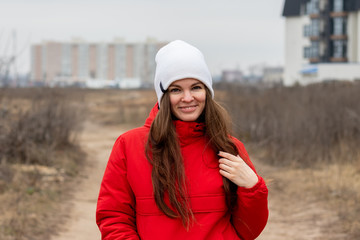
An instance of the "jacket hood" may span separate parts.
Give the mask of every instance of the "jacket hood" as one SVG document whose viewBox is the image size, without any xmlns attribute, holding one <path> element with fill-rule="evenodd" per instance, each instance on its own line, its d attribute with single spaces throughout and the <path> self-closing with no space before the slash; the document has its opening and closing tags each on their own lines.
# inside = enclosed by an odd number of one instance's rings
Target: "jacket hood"
<svg viewBox="0 0 360 240">
<path fill-rule="evenodd" d="M 145 122 L 144 126 L 150 128 L 152 123 L 156 116 L 159 110 L 158 104 L 157 102 L 150 112 L 149 116 L 148 117 Z"/>
</svg>

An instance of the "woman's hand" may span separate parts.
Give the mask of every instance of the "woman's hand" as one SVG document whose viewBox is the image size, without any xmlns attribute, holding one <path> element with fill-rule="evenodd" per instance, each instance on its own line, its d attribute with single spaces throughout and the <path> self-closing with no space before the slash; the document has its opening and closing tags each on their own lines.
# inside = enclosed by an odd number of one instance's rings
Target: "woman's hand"
<svg viewBox="0 0 360 240">
<path fill-rule="evenodd" d="M 228 179 L 240 187 L 250 188 L 254 186 L 258 181 L 258 178 L 254 171 L 249 167 L 239 155 L 235 156 L 229 153 L 220 151 L 218 155 L 222 158 L 219 159 L 220 174 Z"/>
</svg>

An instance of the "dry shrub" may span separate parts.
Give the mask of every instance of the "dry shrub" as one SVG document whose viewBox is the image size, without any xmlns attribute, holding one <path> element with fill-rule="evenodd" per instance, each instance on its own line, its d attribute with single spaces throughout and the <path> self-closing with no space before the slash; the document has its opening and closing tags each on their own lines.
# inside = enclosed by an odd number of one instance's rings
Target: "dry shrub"
<svg viewBox="0 0 360 240">
<path fill-rule="evenodd" d="M 256 89 L 245 89 L 239 86 L 231 86 L 228 90 L 228 97 L 225 101 L 227 107 L 232 115 L 235 125 L 235 134 L 247 142 L 258 144 L 267 151 L 269 161 L 277 165 L 294 165 L 307 167 L 319 162 L 350 162 L 355 160 L 359 153 L 360 139 L 360 82 L 331 82 L 304 87 L 278 88 L 262 90 Z"/>
<path fill-rule="evenodd" d="M 0 133 L 0 142 L 2 146 L 0 153 L 0 159 L 5 160 L 11 163 L 20 163 L 33 164 L 52 165 L 52 154 L 56 149 L 70 147 L 73 143 L 73 139 L 80 128 L 79 110 L 71 103 L 66 99 L 64 94 L 48 88 L 47 91 L 38 92 L 36 89 L 34 94 L 28 100 L 30 106 L 25 109 L 21 109 L 12 113 L 8 111 L 5 115 L 1 124 Z"/>
<path fill-rule="evenodd" d="M 82 118 L 84 113 L 81 99 L 83 93 L 68 89 L 0 89 L 0 187 L 0 239 L 8 240 L 33 239 L 49 239 L 56 231 L 56 227 L 60 224 L 64 214 L 59 210 L 61 201 L 65 198 L 71 188 L 69 179 L 77 174 L 86 155 L 77 147 L 76 136 L 81 128 Z"/>
<path fill-rule="evenodd" d="M 283 87 L 271 89 L 251 89 L 238 86 L 227 86 L 227 95 L 222 99 L 233 118 L 235 134 L 251 146 L 253 153 L 260 152 L 267 163 L 271 163 L 276 170 L 284 179 L 268 187 L 277 194 L 282 194 L 281 199 L 287 199 L 280 207 L 288 210 L 287 204 L 293 205 L 302 201 L 328 206 L 328 212 L 322 215 L 334 213 L 338 215 L 326 222 L 323 229 L 327 235 L 335 237 L 325 239 L 339 239 L 334 236 L 342 236 L 341 239 L 360 239 L 360 147 L 360 82 L 330 82 L 303 87 L 299 86 L 288 88 Z M 281 186 L 276 184 L 285 184 Z M 290 208 L 290 212 L 294 209 Z"/>
</svg>

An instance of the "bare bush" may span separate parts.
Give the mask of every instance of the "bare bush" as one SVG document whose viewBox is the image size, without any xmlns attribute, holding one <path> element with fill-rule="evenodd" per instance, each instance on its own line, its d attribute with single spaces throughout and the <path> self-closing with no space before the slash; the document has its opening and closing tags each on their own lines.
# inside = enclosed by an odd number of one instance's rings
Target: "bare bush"
<svg viewBox="0 0 360 240">
<path fill-rule="evenodd" d="M 360 134 L 360 83 L 331 82 L 322 84 L 311 85 L 306 87 L 278 88 L 265 90 L 247 89 L 231 86 L 226 101 L 226 105 L 233 117 L 235 125 L 235 133 L 244 140 L 261 145 L 268 152 L 267 156 L 272 163 L 279 165 L 285 165 L 294 164 L 300 166 L 312 166 L 318 162 L 347 162 L 356 160 L 359 156 Z"/>
<path fill-rule="evenodd" d="M 52 157 L 51 153 L 56 149 L 71 146 L 74 135 L 80 128 L 79 113 L 75 107 L 69 102 L 67 102 L 64 96 L 53 90 L 47 90 L 33 95 L 31 101 L 30 107 L 18 111 L 14 113 L 8 113 L 4 118 L 0 130 L 1 135 L 0 140 L 2 147 L 0 151 L 0 158 L 4 159 L 8 162 L 13 163 L 18 163 L 51 165 Z"/>
<path fill-rule="evenodd" d="M 63 201 L 71 186 L 67 180 L 78 173 L 86 154 L 78 148 L 75 137 L 81 128 L 82 119 L 84 112 L 82 107 L 83 103 L 81 90 L 77 91 L 70 89 L 0 89 L 0 199 L 1 203 L 0 212 L 0 239 L 16 240 L 21 239 L 49 239 L 56 231 L 57 227 L 64 216 L 61 212 L 55 213 L 61 207 L 59 203 Z"/>
<path fill-rule="evenodd" d="M 259 89 L 251 89 L 238 86 L 227 86 L 226 94 L 222 99 L 233 118 L 234 124 L 234 133 L 251 146 L 253 154 L 258 158 L 260 152 L 265 161 L 275 166 L 281 177 L 285 176 L 286 183 L 277 190 L 281 189 L 282 199 L 297 199 L 313 197 L 317 201 L 329 207 L 327 211 L 336 213 L 338 220 L 325 226 L 324 231 L 333 236 L 342 235 L 341 239 L 358 239 L 360 235 L 360 209 L 359 205 L 360 197 L 359 184 L 360 170 L 359 166 L 360 160 L 360 81 L 355 82 L 330 82 L 306 86 L 306 87 L 297 86 L 289 88 Z M 283 204 L 289 204 L 285 200 Z"/>
</svg>

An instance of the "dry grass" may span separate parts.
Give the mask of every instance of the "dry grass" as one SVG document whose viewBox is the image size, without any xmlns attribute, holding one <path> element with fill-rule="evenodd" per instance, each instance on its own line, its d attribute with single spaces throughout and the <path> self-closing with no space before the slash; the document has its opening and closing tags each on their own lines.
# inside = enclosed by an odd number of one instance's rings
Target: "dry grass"
<svg viewBox="0 0 360 240">
<path fill-rule="evenodd" d="M 85 95 L 88 106 L 88 116 L 90 120 L 106 125 L 130 124 L 139 126 L 143 124 L 151 109 L 157 101 L 154 90 L 122 90 L 107 89 L 103 90 L 87 90 Z"/>
<path fill-rule="evenodd" d="M 10 240 L 31 239 L 49 239 L 54 232 L 55 226 L 60 223 L 64 216 L 59 209 L 59 204 L 68 194 L 70 184 L 69 179 L 78 173 L 85 156 L 76 144 L 76 134 L 80 129 L 80 114 L 84 112 L 73 101 L 79 97 L 72 92 L 67 93 L 62 90 L 46 89 L 0 89 L 0 112 L 2 116 L 0 123 L 0 199 L 1 203 L 0 212 L 0 239 Z"/>
<path fill-rule="evenodd" d="M 128 124 L 134 126 L 143 124 L 150 110 L 156 102 L 154 90 L 142 90 L 126 91 L 110 89 L 100 90 L 70 89 L 0 89 L 0 141 L 1 145 L 0 154 L 0 212 L 0 239 L 9 240 L 32 239 L 49 239 L 61 226 L 67 215 L 67 206 L 61 203 L 70 195 L 73 183 L 80 172 L 86 155 L 77 146 L 77 135 L 81 129 L 82 122 L 89 121 L 107 125 Z"/>
<path fill-rule="evenodd" d="M 63 200 L 69 197 L 69 193 L 73 187 L 71 184 L 71 177 L 75 176 L 80 172 L 81 164 L 84 158 L 84 154 L 77 150 L 75 151 L 67 150 L 69 151 L 58 151 L 55 158 L 57 162 L 56 166 L 51 166 L 20 164 L 16 164 L 12 165 L 3 163 L 0 168 L 0 173 L 7 172 L 8 179 L 0 181 L 2 191 L 0 194 L 0 200 L 2 203 L 0 207 L 1 218 L 0 223 L 0 239 L 18 240 L 23 239 L 49 239 L 51 235 L 55 233 L 59 226 L 66 216 L 65 206 L 60 204 Z"/>
<path fill-rule="evenodd" d="M 282 167 L 266 166 L 266 164 L 257 162 L 257 166 L 262 176 L 266 178 L 269 191 L 270 213 L 269 232 L 274 232 L 278 234 L 267 234 L 275 237 L 273 238 L 260 238 L 263 239 L 327 239 L 331 240 L 340 239 L 358 239 L 360 231 L 360 208 L 358 204 L 360 198 L 359 193 L 360 185 L 360 170 L 355 167 L 360 165 L 346 164 L 345 165 L 333 164 L 315 168 L 304 168 Z M 287 238 L 281 238 L 278 236 L 287 236 Z M 252 156 L 257 156 L 251 151 Z"/>
<path fill-rule="evenodd" d="M 356 239 L 360 237 L 360 168 L 360 82 L 351 83 L 347 82 L 332 82 L 304 87 L 265 89 L 245 89 L 238 86 L 225 86 L 229 94 L 222 99 L 233 117 L 235 133 L 239 137 L 254 149 L 263 149 L 262 157 L 254 151 L 257 157 L 276 168 L 277 172 L 267 177 L 275 178 L 274 184 L 270 184 L 270 190 L 289 200 L 279 203 L 285 209 L 294 209 L 294 203 L 305 202 L 303 210 L 315 203 L 325 207 L 330 212 L 335 213 L 336 217 L 332 216 L 328 221 L 320 223 L 324 231 L 335 237 L 329 239 Z M 315 219 L 322 217 L 327 217 L 322 212 Z"/>
<path fill-rule="evenodd" d="M 341 231 L 348 234 L 348 239 L 360 239 L 360 204 L 359 206 L 360 198 L 360 161 L 353 164 L 348 163 L 340 164 L 332 164 L 327 166 L 326 168 L 313 170 L 312 173 L 313 184 L 317 187 L 314 191 L 318 194 L 318 197 L 329 204 L 329 210 L 337 212 L 340 223 L 335 223 L 328 228 L 334 233 L 336 230 Z M 342 228 L 339 230 L 339 224 Z"/>
</svg>

